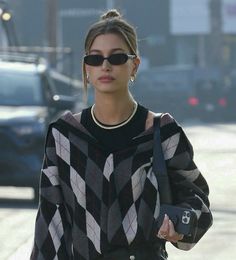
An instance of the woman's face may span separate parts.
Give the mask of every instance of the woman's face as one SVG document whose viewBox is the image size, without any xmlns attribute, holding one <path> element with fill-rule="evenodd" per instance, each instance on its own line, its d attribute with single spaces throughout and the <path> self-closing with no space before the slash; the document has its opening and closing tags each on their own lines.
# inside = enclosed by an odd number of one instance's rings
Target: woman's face
<svg viewBox="0 0 236 260">
<path fill-rule="evenodd" d="M 140 62 L 138 57 L 134 59 L 128 59 L 126 63 L 119 65 L 114 65 L 110 64 L 108 60 L 103 61 L 102 65 L 98 66 L 85 65 L 87 76 L 88 74 L 89 81 L 94 87 L 96 91 L 105 93 L 124 92 L 128 92 L 128 84 L 130 77 L 136 73 L 139 64 Z M 96 37 L 90 49 L 89 54 L 92 55 L 101 55 L 104 57 L 108 57 L 112 54 L 123 53 L 130 54 L 129 48 L 125 42 L 121 37 L 116 34 L 103 34 Z"/>
</svg>

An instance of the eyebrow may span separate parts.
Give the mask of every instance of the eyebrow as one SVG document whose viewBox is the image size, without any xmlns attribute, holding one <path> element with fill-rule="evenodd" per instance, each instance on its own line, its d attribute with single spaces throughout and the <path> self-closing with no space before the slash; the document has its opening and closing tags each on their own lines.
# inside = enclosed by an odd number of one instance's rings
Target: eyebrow
<svg viewBox="0 0 236 260">
<path fill-rule="evenodd" d="M 125 52 L 125 50 L 121 48 L 116 48 L 109 50 L 112 52 L 110 53 L 117 51 L 121 51 Z M 92 49 L 88 52 L 96 52 L 100 53 L 103 51 L 101 50 L 96 49 Z"/>
</svg>

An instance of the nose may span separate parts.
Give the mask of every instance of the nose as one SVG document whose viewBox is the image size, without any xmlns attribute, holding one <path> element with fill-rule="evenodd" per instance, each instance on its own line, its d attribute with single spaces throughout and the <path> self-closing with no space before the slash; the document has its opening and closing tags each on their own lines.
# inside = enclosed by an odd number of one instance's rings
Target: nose
<svg viewBox="0 0 236 260">
<path fill-rule="evenodd" d="M 103 63 L 102 64 L 102 68 L 103 70 L 108 71 L 111 69 L 111 65 L 107 59 L 104 59 Z"/>
</svg>

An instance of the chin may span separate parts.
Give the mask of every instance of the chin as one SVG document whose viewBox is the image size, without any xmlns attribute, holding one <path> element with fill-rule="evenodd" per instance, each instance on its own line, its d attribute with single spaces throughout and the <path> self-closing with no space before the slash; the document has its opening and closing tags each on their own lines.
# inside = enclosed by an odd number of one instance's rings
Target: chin
<svg viewBox="0 0 236 260">
<path fill-rule="evenodd" d="M 117 91 L 117 87 L 113 86 L 115 85 L 109 84 L 100 84 L 97 88 L 96 86 L 97 91 L 107 93 L 114 93 L 112 92 Z"/>
</svg>

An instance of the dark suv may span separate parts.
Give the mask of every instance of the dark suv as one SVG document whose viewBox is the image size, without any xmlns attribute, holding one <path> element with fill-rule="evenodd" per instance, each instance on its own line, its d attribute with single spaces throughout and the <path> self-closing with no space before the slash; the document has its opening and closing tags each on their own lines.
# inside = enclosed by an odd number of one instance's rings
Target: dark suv
<svg viewBox="0 0 236 260">
<path fill-rule="evenodd" d="M 39 62 L 22 59 L 14 60 L 0 57 L 0 148 L 0 186 L 8 186 L 31 187 L 35 190 L 35 199 L 38 200 L 38 190 L 40 171 L 42 163 L 45 136 L 47 127 L 50 122 L 66 109 L 73 109 L 75 102 L 73 96 L 61 96 L 58 92 L 50 75 L 49 70 L 46 64 Z"/>
<path fill-rule="evenodd" d="M 153 67 L 145 71 L 140 71 L 137 76 L 136 80 L 133 87 L 131 87 L 131 91 L 137 100 L 152 110 L 159 112 L 168 112 L 172 114 L 176 119 L 181 120 L 191 117 L 189 109 L 189 99 L 195 94 L 193 86 L 193 68 L 190 66 L 165 66 L 163 67 Z"/>
</svg>

